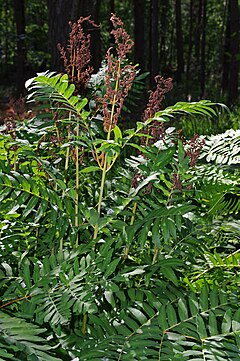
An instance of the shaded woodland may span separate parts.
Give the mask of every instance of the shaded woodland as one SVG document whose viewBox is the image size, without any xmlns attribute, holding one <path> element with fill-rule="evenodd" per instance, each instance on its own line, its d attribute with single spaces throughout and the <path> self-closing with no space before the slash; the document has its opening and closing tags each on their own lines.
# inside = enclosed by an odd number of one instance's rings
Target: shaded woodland
<svg viewBox="0 0 240 361">
<path fill-rule="evenodd" d="M 165 77 L 174 77 L 174 89 L 170 96 L 178 100 L 222 99 L 230 105 L 238 104 L 239 43 L 239 5 L 237 0 L 226 1 L 206 0 L 187 1 L 183 0 L 148 0 L 124 1 L 110 0 L 106 1 L 96 0 L 51 0 L 47 1 L 21 0 L 2 0 L 0 11 L 0 56 L 1 92 L 6 94 L 4 87 L 12 85 L 16 95 L 25 95 L 24 83 L 30 76 L 34 76 L 37 72 L 49 69 L 59 71 L 63 70 L 63 63 L 58 52 L 57 43 L 66 46 L 70 28 L 68 22 L 90 15 L 96 24 L 100 24 L 100 28 L 88 28 L 91 39 L 92 65 L 97 72 L 103 59 L 108 43 L 112 41 L 110 36 L 111 26 L 109 19 L 111 13 L 116 13 L 123 21 L 135 44 L 133 52 L 129 56 L 129 60 L 138 65 L 142 72 L 149 72 L 146 90 L 154 85 L 154 77 L 159 73 Z"/>
</svg>

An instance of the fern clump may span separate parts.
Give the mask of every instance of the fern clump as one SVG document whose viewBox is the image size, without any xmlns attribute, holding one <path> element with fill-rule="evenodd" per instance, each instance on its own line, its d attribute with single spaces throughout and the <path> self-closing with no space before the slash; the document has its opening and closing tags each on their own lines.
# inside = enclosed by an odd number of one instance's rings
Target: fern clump
<svg viewBox="0 0 240 361">
<path fill-rule="evenodd" d="M 27 82 L 28 100 L 33 106 L 33 118 L 4 124 L 0 134 L 0 255 L 2 260 L 0 268 L 0 360 L 79 360 L 83 361 L 124 360 L 170 360 L 175 361 L 238 360 L 240 356 L 239 268 L 238 171 L 237 163 L 239 132 L 229 131 L 219 136 L 186 138 L 173 126 L 173 120 L 182 116 L 208 119 L 217 114 L 217 105 L 207 100 L 191 103 L 181 102 L 163 109 L 164 96 L 172 89 L 172 79 L 156 76 L 156 89 L 151 92 L 145 112 L 132 130 L 124 123 L 122 113 L 140 97 L 134 85 L 143 79 L 134 65 L 128 63 L 127 56 L 133 45 L 120 20 L 113 14 L 112 19 L 116 50 L 108 49 L 105 66 L 99 74 L 91 77 L 89 37 L 84 35 L 82 25 L 85 21 L 94 26 L 89 17 L 80 19 L 77 24 L 72 24 L 68 56 L 60 46 L 61 55 L 67 68 L 65 74 L 57 74 L 47 70 Z M 85 52 L 85 58 L 73 49 Z M 78 62 L 85 59 L 85 64 Z"/>
</svg>

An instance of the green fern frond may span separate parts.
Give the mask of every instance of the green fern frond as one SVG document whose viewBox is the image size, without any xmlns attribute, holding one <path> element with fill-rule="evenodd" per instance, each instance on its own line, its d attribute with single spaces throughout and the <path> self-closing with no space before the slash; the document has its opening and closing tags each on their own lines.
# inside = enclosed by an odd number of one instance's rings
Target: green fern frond
<svg viewBox="0 0 240 361">
<path fill-rule="evenodd" d="M 123 309 L 119 312 L 119 317 L 112 322 L 109 335 L 88 344 L 81 351 L 76 349 L 76 353 L 82 361 L 95 360 L 121 360 L 125 361 L 140 360 L 178 361 L 182 360 L 191 361 L 217 360 L 223 358 L 228 361 L 237 360 L 240 355 L 240 351 L 238 347 L 240 332 L 240 316 L 237 299 L 229 300 L 227 293 L 218 290 L 216 285 L 210 290 L 206 284 L 199 296 L 191 292 L 188 297 L 182 297 L 173 302 L 153 303 L 136 302 L 134 306 Z M 96 326 L 101 327 L 101 321 L 96 319 Z M 115 336 L 112 332 L 112 325 L 115 329 Z"/>
<path fill-rule="evenodd" d="M 204 158 L 208 162 L 213 162 L 220 165 L 236 165 L 240 163 L 240 130 L 229 129 L 224 133 L 221 134 L 208 136 L 205 140 L 206 144 L 203 148 L 202 153 L 200 158 Z"/>
<path fill-rule="evenodd" d="M 61 75 L 62 74 L 57 74 L 47 71 L 30 80 L 26 83 L 26 87 L 29 91 L 28 100 L 30 101 L 33 99 L 38 102 L 51 102 L 56 109 L 74 113 L 82 118 L 83 114 L 83 109 L 89 101 L 85 98 L 81 99 L 79 96 L 75 95 L 74 96 L 75 88 L 74 84 L 69 84 L 68 78 L 67 74 Z"/>
<path fill-rule="evenodd" d="M 165 109 L 160 111 L 155 114 L 154 119 L 161 122 L 165 122 L 177 115 L 181 115 L 200 116 L 198 115 L 209 117 L 216 116 L 216 112 L 213 107 L 217 105 L 223 107 L 225 106 L 223 104 L 215 103 L 212 102 L 207 100 L 202 100 L 198 102 L 179 102 L 172 106 L 168 107 Z"/>
<path fill-rule="evenodd" d="M 218 165 L 203 164 L 196 167 L 189 172 L 193 175 L 192 181 L 197 189 L 202 190 L 197 192 L 202 197 L 197 201 L 203 205 L 207 208 L 209 214 L 214 216 L 224 214 L 236 214 L 240 211 L 239 192 L 239 171 L 231 172 L 225 169 Z"/>
<path fill-rule="evenodd" d="M 1 222 L 0 225 L 1 239 L 2 243 L 9 249 L 9 241 L 13 245 L 21 239 L 24 241 L 24 248 L 28 243 L 27 239 L 35 239 L 34 243 L 45 239 L 48 244 L 54 239 L 55 242 L 62 238 L 68 232 L 68 228 L 72 218 L 65 213 L 64 214 L 65 204 L 56 191 L 53 190 L 45 184 L 35 180 L 27 174 L 21 174 L 13 171 L 8 174 L 0 173 L 0 195 L 1 205 L 0 218 Z M 19 248 L 21 243 L 17 244 Z M 36 247 L 33 243 L 32 247 Z"/>
<path fill-rule="evenodd" d="M 63 361 L 66 356 L 65 352 L 59 352 L 57 343 L 53 343 L 46 338 L 45 334 L 47 330 L 36 325 L 30 322 L 26 322 L 24 319 L 17 317 L 12 317 L 0 311 L 0 359 L 5 361 L 10 360 L 23 361 L 27 360 L 50 361 L 59 361 L 60 356 Z"/>
</svg>

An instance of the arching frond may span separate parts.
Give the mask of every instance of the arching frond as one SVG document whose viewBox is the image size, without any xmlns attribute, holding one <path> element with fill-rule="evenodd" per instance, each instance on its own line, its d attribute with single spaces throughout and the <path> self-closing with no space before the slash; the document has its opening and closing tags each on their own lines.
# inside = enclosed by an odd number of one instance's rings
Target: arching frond
<svg viewBox="0 0 240 361">
<path fill-rule="evenodd" d="M 229 129 L 224 133 L 215 135 L 207 136 L 205 140 L 207 142 L 203 148 L 201 158 L 203 158 L 208 162 L 213 162 L 220 165 L 230 165 L 228 166 L 240 164 L 240 130 Z"/>
</svg>

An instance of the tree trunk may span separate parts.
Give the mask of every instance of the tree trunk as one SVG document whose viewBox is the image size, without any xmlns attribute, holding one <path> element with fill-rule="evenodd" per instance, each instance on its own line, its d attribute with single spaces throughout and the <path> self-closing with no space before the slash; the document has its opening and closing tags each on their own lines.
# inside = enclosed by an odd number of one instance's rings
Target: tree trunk
<svg viewBox="0 0 240 361">
<path fill-rule="evenodd" d="M 52 63 L 51 65 L 53 70 L 59 71 L 63 71 L 63 63 L 60 57 L 57 45 L 59 43 L 66 48 L 70 29 L 69 25 L 69 21 L 76 22 L 81 16 L 85 17 L 91 15 L 91 19 L 98 23 L 99 21 L 99 14 L 101 1 L 99 0 L 90 1 L 86 0 L 48 0 L 49 20 L 49 43 L 51 54 Z M 86 26 L 86 30 L 90 32 L 91 36 L 91 41 L 92 65 L 95 71 L 97 71 L 100 65 L 101 60 L 100 49 L 100 29 Z"/>
<path fill-rule="evenodd" d="M 114 47 L 115 41 L 114 37 L 111 33 L 112 29 L 113 31 L 113 26 L 111 21 L 110 20 L 111 14 L 114 13 L 115 15 L 115 0 L 110 0 L 108 10 L 110 12 L 109 17 L 109 35 L 110 33 L 109 41 L 109 45 Z"/>
<path fill-rule="evenodd" d="M 237 0 L 229 0 L 228 3 L 227 21 L 226 26 L 225 42 L 224 51 L 223 62 L 222 85 L 221 83 L 222 93 L 224 94 L 228 93 L 228 101 L 229 105 L 234 105 L 238 97 L 238 78 L 239 62 L 237 57 L 239 50 L 239 8 Z"/>
<path fill-rule="evenodd" d="M 230 63 L 229 59 L 230 47 L 230 17 L 229 8 L 229 4 L 228 2 L 227 9 L 227 15 L 225 37 L 224 52 L 223 57 L 223 61 L 222 80 L 221 86 L 222 92 L 222 94 L 225 94 L 227 92 L 229 81 L 229 75 Z"/>
<path fill-rule="evenodd" d="M 166 41 L 168 37 L 168 20 L 169 12 L 171 12 L 170 7 L 169 0 L 162 0 L 161 3 L 159 11 L 160 11 L 159 16 L 160 17 L 159 26 L 160 31 L 159 38 L 160 45 L 159 48 L 159 66 L 161 75 L 167 76 L 168 77 L 169 76 L 168 71 L 169 73 L 169 60 L 167 56 L 166 47 Z"/>
<path fill-rule="evenodd" d="M 52 70 L 59 71 L 63 71 L 63 63 L 60 57 L 59 52 L 57 48 L 57 44 L 59 43 L 66 48 L 69 31 L 70 31 L 69 22 L 71 18 L 73 6 L 73 0 L 48 0 L 48 12 L 49 34 L 49 45 L 51 56 L 51 66 Z"/>
<path fill-rule="evenodd" d="M 26 80 L 24 75 L 25 69 L 26 56 L 25 39 L 25 13 L 24 0 L 14 0 L 13 3 L 14 15 L 15 19 L 17 36 L 16 59 L 15 63 L 16 65 L 17 76 L 16 74 L 17 82 L 17 91 L 18 95 L 20 95 L 24 93 L 25 89 L 25 80 Z"/>
<path fill-rule="evenodd" d="M 184 66 L 183 47 L 183 41 L 182 28 L 181 9 L 181 0 L 175 0 L 175 4 L 176 24 L 176 40 L 177 60 L 177 65 L 176 80 L 179 81 L 181 80 L 181 76 L 184 72 Z"/>
<path fill-rule="evenodd" d="M 93 67 L 95 72 L 97 72 L 101 64 L 101 59 L 102 61 L 101 54 L 101 42 L 100 31 L 100 27 L 98 28 L 92 28 L 91 35 L 91 49 L 92 59 L 91 63 Z M 92 18 L 97 25 L 99 24 L 100 20 L 100 14 L 101 0 L 95 0 L 94 3 L 94 7 L 92 13 Z"/>
<path fill-rule="evenodd" d="M 144 23 L 145 15 L 145 0 L 134 0 L 134 63 L 136 64 L 138 63 L 141 70 L 142 71 L 144 71 L 145 67 L 145 43 L 144 39 L 145 29 Z"/>
<path fill-rule="evenodd" d="M 159 40 L 158 21 L 159 17 L 158 12 L 158 0 L 151 0 L 150 5 L 150 52 L 149 56 L 150 66 L 150 85 L 152 88 L 155 84 L 154 77 L 158 74 L 159 70 L 158 46 Z"/>
<path fill-rule="evenodd" d="M 72 21 L 77 21 L 81 16 L 86 17 L 90 15 L 92 20 L 97 24 L 99 24 L 99 16 L 100 12 L 101 0 L 91 0 L 93 1 L 85 0 L 74 0 L 73 5 L 71 16 Z M 98 28 L 90 26 L 86 26 L 86 31 L 89 31 L 91 38 L 91 45 L 90 49 L 92 57 L 91 63 L 96 73 L 99 68 L 101 63 L 101 50 L 100 31 L 100 27 Z"/>
<path fill-rule="evenodd" d="M 200 74 L 200 80 L 201 94 L 201 98 L 204 98 L 205 96 L 205 83 L 206 63 L 205 55 L 206 41 L 206 36 L 207 16 L 207 0 L 205 0 L 203 3 L 202 21 L 201 32 L 201 55 Z"/>
<path fill-rule="evenodd" d="M 189 23 L 188 42 L 188 48 L 187 59 L 186 78 L 186 96 L 188 97 L 192 96 L 189 93 L 189 89 L 190 73 L 191 63 L 192 53 L 193 43 L 192 39 L 193 29 L 193 0 L 190 1 L 189 12 Z"/>
<path fill-rule="evenodd" d="M 198 8 L 197 23 L 195 29 L 195 53 L 197 64 L 199 64 L 200 58 L 200 47 L 201 31 L 202 13 L 202 1 L 205 1 L 203 0 L 199 0 L 198 4 Z"/>
<path fill-rule="evenodd" d="M 229 3 L 230 30 L 230 52 L 231 56 L 229 74 L 229 84 L 228 101 L 231 106 L 236 103 L 238 96 L 238 78 L 239 62 L 238 58 L 239 50 L 239 20 L 240 22 L 239 13 L 239 9 L 238 0 L 230 0 Z"/>
</svg>

